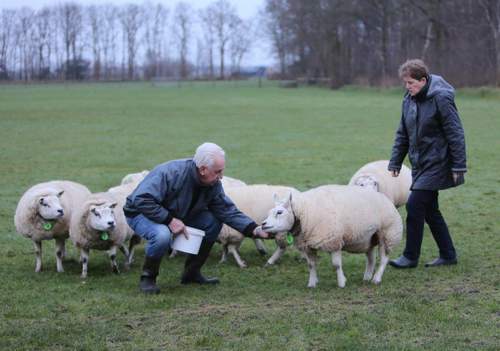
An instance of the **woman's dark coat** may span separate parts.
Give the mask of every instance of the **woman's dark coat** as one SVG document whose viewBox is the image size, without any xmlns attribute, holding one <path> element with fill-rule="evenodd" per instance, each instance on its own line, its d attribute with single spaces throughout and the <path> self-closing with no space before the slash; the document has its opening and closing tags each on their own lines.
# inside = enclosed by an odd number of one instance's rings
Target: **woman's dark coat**
<svg viewBox="0 0 500 351">
<path fill-rule="evenodd" d="M 412 190 L 440 190 L 455 186 L 453 181 L 452 172 L 466 172 L 466 157 L 464 131 L 454 101 L 454 88 L 441 77 L 436 75 L 430 75 L 427 83 L 414 98 L 407 93 L 404 98 L 402 106 L 402 117 L 396 135 L 388 170 L 399 170 L 407 153 L 412 167 Z"/>
</svg>

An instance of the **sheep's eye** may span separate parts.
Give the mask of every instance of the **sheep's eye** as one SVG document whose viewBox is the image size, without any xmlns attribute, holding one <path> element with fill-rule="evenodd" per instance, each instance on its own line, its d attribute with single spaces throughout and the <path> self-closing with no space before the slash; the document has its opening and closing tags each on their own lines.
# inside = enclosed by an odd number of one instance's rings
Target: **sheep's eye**
<svg viewBox="0 0 500 351">
<path fill-rule="evenodd" d="M 281 215 L 283 212 L 283 210 L 278 210 L 276 214 L 279 215 Z"/>
<path fill-rule="evenodd" d="M 96 211 L 93 212 L 96 217 L 101 218 L 101 214 Z"/>
</svg>

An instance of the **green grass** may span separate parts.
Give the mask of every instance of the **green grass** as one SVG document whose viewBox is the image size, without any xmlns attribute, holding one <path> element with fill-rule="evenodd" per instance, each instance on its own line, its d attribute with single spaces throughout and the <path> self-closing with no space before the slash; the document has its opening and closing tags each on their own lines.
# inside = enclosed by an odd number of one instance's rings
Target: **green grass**
<svg viewBox="0 0 500 351">
<path fill-rule="evenodd" d="M 184 257 L 163 260 L 159 282 L 163 293 L 152 297 L 140 295 L 137 285 L 144 252 L 141 244 L 132 271 L 113 276 L 105 253 L 91 251 L 88 280 L 81 281 L 76 251 L 68 241 L 69 257 L 62 275 L 55 272 L 54 242 L 44 243 L 43 273 L 35 274 L 32 243 L 16 234 L 12 219 L 18 199 L 29 186 L 46 180 L 69 179 L 83 183 L 93 191 L 101 191 L 118 183 L 125 174 L 150 168 L 169 159 L 191 156 L 196 146 L 207 140 L 224 146 L 228 156 L 226 174 L 248 182 L 291 185 L 303 190 L 325 183 L 345 184 L 357 168 L 369 161 L 388 158 L 400 113 L 401 94 L 381 90 L 348 88 L 336 91 L 311 88 L 281 89 L 269 84 L 262 88 L 242 83 L 150 86 L 139 84 L 0 86 L 0 282 L 0 350 L 268 350 L 435 350 L 497 350 L 500 344 L 499 272 L 500 152 L 500 101 L 498 92 L 460 91 L 457 101 L 466 132 L 469 169 L 464 187 L 441 192 L 440 203 L 459 254 L 459 265 L 445 268 L 399 271 L 388 266 L 381 287 L 363 283 L 364 255 L 343 254 L 347 288 L 338 289 L 328 255 L 320 255 L 318 289 L 306 289 L 308 269 L 295 250 L 288 250 L 277 267 L 263 268 L 266 258 L 258 256 L 251 242 L 243 244 L 242 255 L 250 267 L 241 271 L 232 261 L 219 266 L 220 246 L 215 247 L 203 272 L 221 277 L 222 283 L 217 287 L 180 286 L 179 279 Z M 421 258 L 423 263 L 438 254 L 430 233 L 426 231 Z M 402 244 L 393 254 L 393 258 L 403 250 Z M 268 249 L 274 249 L 274 243 L 267 242 Z"/>
</svg>

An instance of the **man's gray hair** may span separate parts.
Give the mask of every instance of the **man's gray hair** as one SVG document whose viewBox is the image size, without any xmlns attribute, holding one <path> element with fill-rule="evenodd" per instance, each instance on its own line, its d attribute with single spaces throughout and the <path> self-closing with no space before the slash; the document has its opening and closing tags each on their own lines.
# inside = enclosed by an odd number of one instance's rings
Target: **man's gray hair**
<svg viewBox="0 0 500 351">
<path fill-rule="evenodd" d="M 205 166 L 209 168 L 213 167 L 216 158 L 220 157 L 225 159 L 225 152 L 221 147 L 214 143 L 207 142 L 202 144 L 197 148 L 193 159 L 197 167 Z"/>
</svg>

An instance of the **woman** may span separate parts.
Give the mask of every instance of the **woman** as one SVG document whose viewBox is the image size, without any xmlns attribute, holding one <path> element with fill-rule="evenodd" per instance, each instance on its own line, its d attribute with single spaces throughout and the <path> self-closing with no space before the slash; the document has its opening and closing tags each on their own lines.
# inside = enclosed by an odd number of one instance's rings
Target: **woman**
<svg viewBox="0 0 500 351">
<path fill-rule="evenodd" d="M 447 225 L 439 209 L 438 200 L 438 191 L 463 184 L 466 170 L 466 157 L 464 132 L 454 103 L 454 88 L 440 76 L 429 74 L 428 68 L 422 60 L 414 59 L 406 61 L 398 70 L 407 90 L 403 100 L 401 121 L 397 131 L 388 168 L 394 177 L 398 177 L 404 157 L 408 154 L 412 167 L 412 190 L 406 206 L 407 212 L 407 237 L 406 246 L 402 256 L 389 262 L 395 268 L 412 268 L 418 265 L 425 221 L 428 224 L 439 249 L 439 257 L 425 265 L 425 267 L 457 264 L 456 252 Z"/>
</svg>

